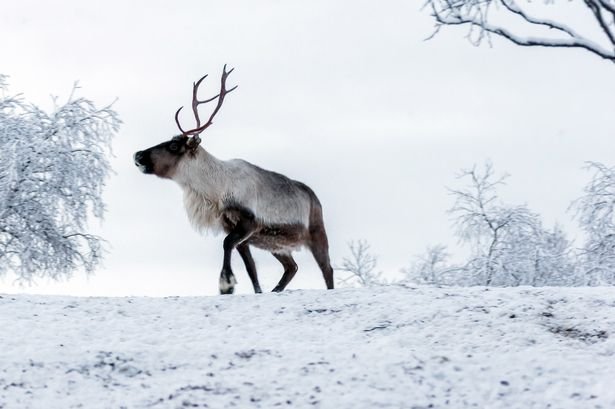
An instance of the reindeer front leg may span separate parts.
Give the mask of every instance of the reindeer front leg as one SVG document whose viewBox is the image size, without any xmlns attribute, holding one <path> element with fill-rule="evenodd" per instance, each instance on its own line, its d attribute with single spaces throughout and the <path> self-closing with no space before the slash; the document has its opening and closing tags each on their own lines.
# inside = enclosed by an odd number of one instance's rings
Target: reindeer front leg
<svg viewBox="0 0 615 409">
<path fill-rule="evenodd" d="M 224 240 L 223 246 L 224 254 L 223 265 L 219 282 L 219 288 L 220 294 L 232 294 L 237 281 L 232 271 L 231 262 L 232 251 L 251 236 L 258 227 L 252 212 L 243 209 L 239 210 L 233 209 L 233 218 L 239 219 Z"/>
</svg>

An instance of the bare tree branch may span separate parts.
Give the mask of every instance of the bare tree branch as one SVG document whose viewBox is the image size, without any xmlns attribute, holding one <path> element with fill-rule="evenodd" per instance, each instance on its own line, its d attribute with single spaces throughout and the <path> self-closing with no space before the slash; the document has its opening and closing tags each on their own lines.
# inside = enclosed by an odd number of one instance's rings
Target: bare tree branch
<svg viewBox="0 0 615 409">
<path fill-rule="evenodd" d="M 439 32 L 442 26 L 453 26 L 462 25 L 469 26 L 468 38 L 474 45 L 478 45 L 485 39 L 489 40 L 491 34 L 504 38 L 518 45 L 530 47 L 534 46 L 583 49 L 602 58 L 615 63 L 615 5 L 609 0 L 583 0 L 584 7 L 591 13 L 605 38 L 601 39 L 593 39 L 583 35 L 565 23 L 537 17 L 531 15 L 513 0 L 427 0 L 425 6 L 431 8 L 431 13 L 436 22 L 436 27 L 430 38 Z M 535 36 L 522 34 L 501 23 L 495 23 L 491 17 L 490 9 L 496 6 L 499 16 L 516 17 L 518 21 L 524 21 L 528 26 L 538 29 L 547 29 L 562 35 L 558 37 L 539 35 Z M 601 46 L 599 42 L 608 43 L 608 46 Z"/>
<path fill-rule="evenodd" d="M 615 36 L 613 32 L 613 20 L 610 26 L 604 15 L 604 10 L 601 6 L 600 2 L 591 0 L 585 0 L 586 5 L 588 6 L 594 15 L 602 30 L 608 38 L 611 43 L 615 45 Z"/>
</svg>

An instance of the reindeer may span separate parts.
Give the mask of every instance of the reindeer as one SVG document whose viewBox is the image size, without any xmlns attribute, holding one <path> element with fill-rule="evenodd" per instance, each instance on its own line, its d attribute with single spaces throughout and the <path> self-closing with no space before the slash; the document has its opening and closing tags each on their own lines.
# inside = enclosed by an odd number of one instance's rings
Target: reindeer
<svg viewBox="0 0 615 409">
<path fill-rule="evenodd" d="M 266 170 L 240 159 L 226 160 L 218 159 L 201 146 L 200 134 L 212 125 L 214 118 L 221 108 L 227 94 L 235 90 L 237 86 L 227 89 L 226 80 L 233 70 L 226 71 L 226 64 L 222 73 L 219 94 L 204 100 L 199 100 L 197 96 L 198 90 L 206 75 L 193 84 L 192 95 L 192 109 L 196 124 L 196 128 L 184 130 L 178 119 L 183 106 L 176 111 L 175 120 L 181 134 L 170 140 L 134 154 L 135 165 L 144 173 L 175 181 L 183 190 L 184 205 L 189 219 L 196 229 L 227 233 L 223 243 L 224 256 L 219 282 L 220 294 L 232 294 L 237 282 L 231 268 L 231 257 L 233 249 L 237 249 L 243 261 L 256 294 L 262 292 L 258 279 L 255 263 L 251 254 L 250 245 L 268 251 L 284 266 L 284 272 L 273 292 L 283 291 L 299 269 L 291 253 L 303 247 L 309 248 L 322 272 L 327 288 L 334 289 L 333 273 L 328 252 L 328 241 L 324 225 L 321 205 L 316 195 L 308 186 L 278 173 Z M 202 125 L 198 110 L 199 106 L 215 100 L 217 104 L 206 122 Z"/>
</svg>

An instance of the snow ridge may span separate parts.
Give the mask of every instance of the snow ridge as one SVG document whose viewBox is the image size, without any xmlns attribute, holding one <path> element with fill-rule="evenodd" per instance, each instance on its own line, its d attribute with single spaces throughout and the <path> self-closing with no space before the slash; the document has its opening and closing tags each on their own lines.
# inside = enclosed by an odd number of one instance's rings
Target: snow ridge
<svg viewBox="0 0 615 409">
<path fill-rule="evenodd" d="M 0 295 L 0 408 L 169 408 L 190 407 L 213 408 L 485 408 L 615 408 L 615 294 L 611 288 L 449 288 L 385 286 L 376 288 L 327 291 L 291 291 L 275 294 L 210 297 L 126 298 L 88 298 L 17 295 Z"/>
</svg>

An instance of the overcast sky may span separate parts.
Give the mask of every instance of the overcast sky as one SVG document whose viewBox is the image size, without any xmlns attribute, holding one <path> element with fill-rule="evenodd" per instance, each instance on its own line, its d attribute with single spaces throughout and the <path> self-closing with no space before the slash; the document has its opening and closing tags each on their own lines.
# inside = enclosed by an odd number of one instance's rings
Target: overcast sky
<svg viewBox="0 0 615 409">
<path fill-rule="evenodd" d="M 220 159 L 239 157 L 311 185 L 323 204 L 333 260 L 339 262 L 346 253 L 347 240 L 367 238 L 380 261 L 380 268 L 392 277 L 428 244 L 445 243 L 457 252 L 447 210 L 453 204 L 444 187 L 455 186 L 457 170 L 490 159 L 498 171 L 512 174 L 501 196 L 511 203 L 526 203 L 550 224 L 560 221 L 573 235 L 577 234 L 566 208 L 579 195 L 588 175 L 580 168 L 587 159 L 613 164 L 613 96 L 615 92 L 615 65 L 578 50 L 521 48 L 494 38 L 493 47 L 473 47 L 464 39 L 465 29 L 448 28 L 430 41 L 422 41 L 432 32 L 432 18 L 414 1 L 259 1 L 75 1 L 49 2 L 22 0 L 3 3 L 0 19 L 0 72 L 10 75 L 11 92 L 22 92 L 25 98 L 50 108 L 50 94 L 67 97 L 75 80 L 80 80 L 81 94 L 103 105 L 118 97 L 115 107 L 125 122 L 114 142 L 114 171 L 104 194 L 109 207 L 103 224 L 94 228 L 111 244 L 104 266 L 92 277 L 77 276 L 68 282 L 48 283 L 42 280 L 37 287 L 17 288 L 9 275 L 0 281 L 0 292 L 28 292 L 85 295 L 189 295 L 216 294 L 222 255 L 222 236 L 204 237 L 193 231 L 184 213 L 180 189 L 172 182 L 141 174 L 131 162 L 134 151 L 154 145 L 178 133 L 172 116 L 177 108 L 190 102 L 191 82 L 209 72 L 213 94 L 223 63 L 236 67 L 228 82 L 240 87 L 227 98 L 214 126 L 203 133 L 203 146 Z M 300 270 L 289 288 L 325 288 L 312 256 L 303 251 L 297 258 Z M 270 254 L 256 250 L 255 254 L 263 288 L 272 288 L 283 273 Z M 234 260 L 239 292 L 251 292 L 250 282 L 237 255 Z"/>
</svg>

